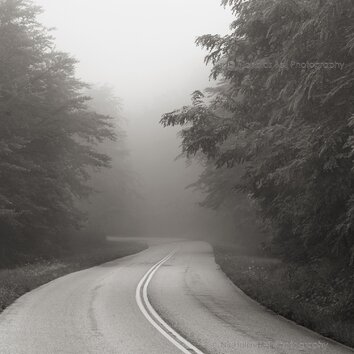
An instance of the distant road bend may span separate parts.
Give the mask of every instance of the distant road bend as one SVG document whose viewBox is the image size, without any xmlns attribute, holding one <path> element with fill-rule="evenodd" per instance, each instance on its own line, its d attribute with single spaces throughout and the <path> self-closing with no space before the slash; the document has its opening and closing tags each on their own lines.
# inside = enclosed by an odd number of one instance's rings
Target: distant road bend
<svg viewBox="0 0 354 354">
<path fill-rule="evenodd" d="M 351 349 L 332 342 L 271 313 L 247 297 L 228 280 L 215 263 L 211 247 L 203 242 L 178 241 L 167 243 L 156 243 L 144 252 L 60 278 L 25 295 L 0 315 L 0 354 L 54 354 L 58 353 L 77 354 L 95 353 L 144 354 L 176 354 L 180 353 L 209 354 L 249 353 L 253 354 L 274 353 L 281 354 L 306 353 L 354 353 Z"/>
</svg>

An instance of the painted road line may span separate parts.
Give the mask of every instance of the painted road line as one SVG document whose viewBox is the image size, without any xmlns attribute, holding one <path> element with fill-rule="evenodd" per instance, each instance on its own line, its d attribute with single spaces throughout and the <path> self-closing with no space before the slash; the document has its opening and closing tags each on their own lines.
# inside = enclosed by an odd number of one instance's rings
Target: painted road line
<svg viewBox="0 0 354 354">
<path fill-rule="evenodd" d="M 148 298 L 148 287 L 153 277 L 160 267 L 176 254 L 177 251 L 175 250 L 158 262 L 152 267 L 149 270 L 144 276 L 139 283 L 136 290 L 136 301 L 141 311 L 145 317 L 154 327 L 157 330 L 167 339 L 182 352 L 186 354 L 205 354 L 178 333 L 169 325 L 165 322 L 152 306 Z"/>
</svg>

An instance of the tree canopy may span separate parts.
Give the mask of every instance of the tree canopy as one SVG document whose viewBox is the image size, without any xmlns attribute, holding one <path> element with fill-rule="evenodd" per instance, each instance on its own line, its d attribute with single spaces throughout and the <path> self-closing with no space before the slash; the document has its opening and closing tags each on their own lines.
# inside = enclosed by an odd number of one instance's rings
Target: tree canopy
<svg viewBox="0 0 354 354">
<path fill-rule="evenodd" d="M 164 115 L 161 122 L 165 126 L 179 125 L 183 128 L 181 132 L 183 153 L 189 157 L 200 153 L 219 168 L 240 168 L 243 172 L 239 179 L 230 175 L 232 187 L 247 193 L 257 204 L 264 219 L 272 225 L 273 243 L 282 254 L 290 258 L 311 259 L 321 257 L 336 257 L 354 261 L 354 187 L 353 183 L 354 121 L 353 93 L 354 85 L 354 9 L 351 0 L 222 0 L 223 5 L 230 6 L 236 18 L 231 25 L 231 33 L 225 36 L 215 35 L 206 35 L 199 37 L 196 43 L 209 51 L 205 61 L 212 64 L 211 76 L 220 81 L 218 86 L 205 92 L 196 91 L 192 97 L 192 105 Z"/>
<path fill-rule="evenodd" d="M 22 239 L 38 237 L 47 238 L 69 227 L 79 227 L 82 220 L 81 212 L 75 207 L 75 201 L 88 195 L 90 191 L 88 184 L 89 170 L 109 167 L 110 157 L 97 151 L 97 144 L 107 139 L 112 140 L 116 139 L 111 118 L 94 112 L 87 107 L 88 98 L 82 92 L 87 89 L 87 85 L 76 78 L 75 73 L 76 61 L 68 54 L 57 50 L 51 32 L 41 25 L 37 20 L 40 9 L 27 0 L 1 0 L 0 5 L 0 116 L 1 120 L 0 139 L 0 227 L 2 240 Z"/>
</svg>

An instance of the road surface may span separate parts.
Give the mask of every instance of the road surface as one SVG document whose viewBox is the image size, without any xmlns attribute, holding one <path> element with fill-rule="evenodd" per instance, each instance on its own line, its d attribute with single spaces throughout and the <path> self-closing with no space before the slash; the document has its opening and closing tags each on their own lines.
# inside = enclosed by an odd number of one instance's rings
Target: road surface
<svg viewBox="0 0 354 354">
<path fill-rule="evenodd" d="M 243 353 L 251 354 L 268 353 L 328 353 L 335 354 L 354 353 L 348 348 L 331 342 L 268 311 L 248 298 L 230 282 L 215 263 L 211 248 L 207 243 L 182 241 L 154 245 L 142 253 L 60 278 L 25 295 L 0 315 L 0 354 L 43 354 L 70 353 L 74 354 L 89 353 L 154 354 L 207 353 L 214 354 Z"/>
</svg>

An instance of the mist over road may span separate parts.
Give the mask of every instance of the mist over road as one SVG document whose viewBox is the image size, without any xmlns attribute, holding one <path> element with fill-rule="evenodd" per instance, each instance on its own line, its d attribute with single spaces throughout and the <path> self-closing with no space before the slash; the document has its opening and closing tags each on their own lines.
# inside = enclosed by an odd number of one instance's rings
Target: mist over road
<svg viewBox="0 0 354 354">
<path fill-rule="evenodd" d="M 115 353 L 134 354 L 151 353 L 155 354 L 186 353 L 311 353 L 353 353 L 350 349 L 335 344 L 311 332 L 282 319 L 267 311 L 240 292 L 226 277 L 215 263 L 211 247 L 203 242 L 175 241 L 155 244 L 142 253 L 60 278 L 24 296 L 0 315 L 0 354 L 96 353 Z"/>
</svg>

